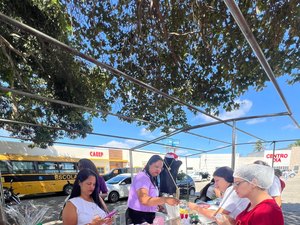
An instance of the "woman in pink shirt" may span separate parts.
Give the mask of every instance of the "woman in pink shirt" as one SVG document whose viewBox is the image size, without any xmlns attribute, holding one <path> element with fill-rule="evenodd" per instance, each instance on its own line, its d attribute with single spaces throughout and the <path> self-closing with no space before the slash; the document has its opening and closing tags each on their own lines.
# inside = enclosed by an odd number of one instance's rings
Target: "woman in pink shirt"
<svg viewBox="0 0 300 225">
<path fill-rule="evenodd" d="M 158 205 L 167 204 L 172 205 L 178 205 L 180 200 L 172 197 L 158 197 L 159 193 L 157 181 L 157 177 L 160 173 L 163 167 L 163 159 L 158 155 L 153 155 L 149 160 L 146 165 L 143 171 L 140 172 L 135 176 L 131 185 L 127 204 L 128 208 L 126 214 L 127 219 L 126 224 L 141 224 L 145 222 L 152 224 L 155 217 L 155 213 L 157 210 Z"/>
</svg>

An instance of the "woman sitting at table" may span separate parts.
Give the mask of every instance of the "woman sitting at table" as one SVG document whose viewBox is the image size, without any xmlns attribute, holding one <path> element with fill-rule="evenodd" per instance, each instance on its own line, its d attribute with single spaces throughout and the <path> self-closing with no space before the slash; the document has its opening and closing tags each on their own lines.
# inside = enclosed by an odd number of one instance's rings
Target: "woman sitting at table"
<svg viewBox="0 0 300 225">
<path fill-rule="evenodd" d="M 219 225 L 229 225 L 233 224 L 238 225 L 247 225 L 251 224 L 256 225 L 284 225 L 283 215 L 281 210 L 274 199 L 268 194 L 267 189 L 271 186 L 273 181 L 274 171 L 271 167 L 263 165 L 253 164 L 249 164 L 251 165 L 246 165 L 239 168 L 234 172 L 234 187 L 238 196 L 242 198 L 246 198 L 250 200 L 250 202 L 244 211 L 241 212 L 237 217 L 235 222 L 229 221 L 226 216 L 220 215 L 216 216 L 217 220 L 216 220 Z"/>
<path fill-rule="evenodd" d="M 106 214 L 101 203 L 99 198 L 98 187 L 98 183 L 97 176 L 92 170 L 88 169 L 82 169 L 77 175 L 76 179 L 74 183 L 71 195 L 63 210 L 62 216 L 64 225 L 111 225 L 113 221 L 111 218 L 105 218 Z"/>
<path fill-rule="evenodd" d="M 218 212 L 229 215 L 229 216 L 233 221 L 239 213 L 244 210 L 249 202 L 249 200 L 245 199 L 239 198 L 234 190 L 232 185 L 233 181 L 233 170 L 228 167 L 220 167 L 214 172 L 213 176 L 215 183 L 215 188 L 219 189 L 223 193 L 222 196 L 223 196 L 220 203 Z M 210 205 L 204 204 L 206 205 L 197 204 L 189 202 L 188 205 L 190 209 L 195 210 L 202 215 L 213 220 L 216 213 L 216 210 L 206 208 Z"/>
</svg>

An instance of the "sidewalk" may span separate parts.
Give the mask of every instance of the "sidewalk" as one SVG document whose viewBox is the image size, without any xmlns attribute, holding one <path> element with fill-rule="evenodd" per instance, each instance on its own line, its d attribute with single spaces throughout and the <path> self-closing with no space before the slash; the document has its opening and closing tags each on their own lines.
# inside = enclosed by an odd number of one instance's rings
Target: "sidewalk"
<svg viewBox="0 0 300 225">
<path fill-rule="evenodd" d="M 299 225 L 300 223 L 300 196 L 299 192 L 300 188 L 300 174 L 297 174 L 294 178 L 290 178 L 286 181 L 286 186 L 282 194 L 282 208 L 284 216 L 285 221 L 285 225 Z"/>
</svg>

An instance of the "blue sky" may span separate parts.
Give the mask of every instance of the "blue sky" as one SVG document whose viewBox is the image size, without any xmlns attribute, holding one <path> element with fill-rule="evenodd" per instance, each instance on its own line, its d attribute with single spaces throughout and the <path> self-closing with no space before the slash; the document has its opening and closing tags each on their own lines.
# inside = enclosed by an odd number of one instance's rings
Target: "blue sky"
<svg viewBox="0 0 300 225">
<path fill-rule="evenodd" d="M 248 116 L 269 114 L 283 112 L 287 111 L 285 107 L 272 84 L 268 83 L 266 88 L 262 91 L 258 92 L 251 90 L 243 96 L 236 100 L 242 103 L 240 109 L 232 112 L 222 112 L 219 117 L 224 119 Z M 246 131 L 265 140 L 280 140 L 300 138 L 300 130 L 295 126 L 290 118 L 286 117 L 278 117 L 259 119 L 237 122 L 237 127 Z M 109 117 L 107 123 L 102 123 L 98 120 L 94 120 L 94 132 L 105 133 L 142 139 L 150 140 L 163 135 L 159 130 L 152 132 L 147 131 L 144 127 L 138 127 L 133 124 L 128 124 L 124 122 L 120 122 L 117 118 Z M 186 134 L 179 134 L 170 138 L 179 143 L 179 146 L 189 147 L 204 150 L 208 150 L 220 147 L 227 144 L 205 139 Z M 300 106 L 297 100 L 299 97 L 300 84 L 296 84 L 292 86 L 288 86 L 285 81 L 288 77 L 283 77 L 278 80 L 280 86 L 297 121 L 300 122 Z M 213 126 L 194 130 L 191 132 L 225 141 L 231 142 L 232 136 L 232 128 L 225 125 L 217 125 Z M 123 147 L 129 148 L 139 144 L 138 142 L 128 140 L 104 138 L 93 136 L 89 136 L 84 142 L 95 145 Z M 194 125 L 212 122 L 213 120 L 200 114 L 195 116 L 189 113 L 189 120 L 190 124 Z M 255 142 L 256 139 L 237 131 L 237 143 Z M 236 147 L 238 152 L 245 155 L 253 150 L 253 145 L 245 145 Z M 162 146 L 154 145 L 149 145 L 143 149 L 165 152 L 168 150 Z M 177 148 L 178 154 L 183 155 L 197 153 Z M 286 142 L 284 143 L 277 143 L 275 147 L 283 148 L 292 142 Z M 226 149 L 217 151 L 214 153 L 226 153 L 231 151 L 231 147 Z M 265 144 L 266 149 L 271 149 L 274 147 L 269 144 Z M 166 143 L 166 140 L 159 143 Z M 75 142 L 80 143 L 80 141 Z"/>
<path fill-rule="evenodd" d="M 224 119 L 276 113 L 287 111 L 284 105 L 272 84 L 268 83 L 266 88 L 259 93 L 252 89 L 235 101 L 241 102 L 241 106 L 239 110 L 228 112 L 221 112 L 219 118 Z M 236 122 L 237 127 L 246 131 L 265 140 L 271 141 L 275 140 L 300 139 L 300 131 L 289 117 L 286 116 L 282 117 L 275 117 Z M 158 130 L 151 132 L 147 131 L 144 127 L 139 127 L 134 124 L 119 121 L 116 117 L 109 116 L 105 124 L 98 119 L 93 120 L 94 132 L 149 140 L 156 138 L 164 134 Z M 99 146 L 121 147 L 128 148 L 141 144 L 137 141 L 89 135 L 84 139 L 70 140 L 66 139 L 58 141 L 71 143 L 84 144 Z M 179 143 L 179 146 L 188 147 L 201 150 L 209 150 L 227 145 L 222 143 L 182 133 L 170 138 Z M 287 77 L 282 77 L 277 80 L 289 105 L 296 120 L 300 123 L 300 110 L 299 97 L 300 83 L 291 86 L 286 84 Z M 222 124 L 198 129 L 191 131 L 194 133 L 229 142 L 232 140 L 232 128 L 226 125 Z M 188 113 L 188 120 L 191 125 L 196 125 L 211 122 L 214 120 L 201 114 L 195 115 Z M 255 138 L 237 131 L 236 143 L 241 143 L 256 142 Z M 240 154 L 245 155 L 253 150 L 254 144 L 237 146 L 237 150 Z M 142 149 L 165 152 L 171 150 L 158 145 L 150 145 Z M 179 148 L 175 149 L 179 155 L 189 155 L 197 152 L 184 150 Z M 285 142 L 283 143 L 276 143 L 276 148 L 283 148 L 293 142 Z M 211 153 L 227 153 L 231 152 L 231 147 L 225 149 L 216 151 Z M 265 149 L 272 149 L 273 145 L 265 144 Z M 7 135 L 7 132 L 1 130 L 2 135 Z M 164 140 L 159 143 L 165 143 L 169 140 Z"/>
</svg>

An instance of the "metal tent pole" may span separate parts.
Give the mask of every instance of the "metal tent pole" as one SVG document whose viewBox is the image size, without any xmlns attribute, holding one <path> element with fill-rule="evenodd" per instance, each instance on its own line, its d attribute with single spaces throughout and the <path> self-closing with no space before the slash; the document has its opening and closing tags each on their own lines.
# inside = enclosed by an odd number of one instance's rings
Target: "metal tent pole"
<svg viewBox="0 0 300 225">
<path fill-rule="evenodd" d="M 233 121 L 232 132 L 232 154 L 231 167 L 234 171 L 235 167 L 235 163 L 236 149 L 236 144 L 235 146 L 236 138 L 236 121 Z"/>
<path fill-rule="evenodd" d="M 273 143 L 273 150 L 272 163 L 272 168 L 274 168 L 274 163 L 275 157 L 273 156 L 275 156 L 276 142 L 275 140 Z"/>
</svg>

